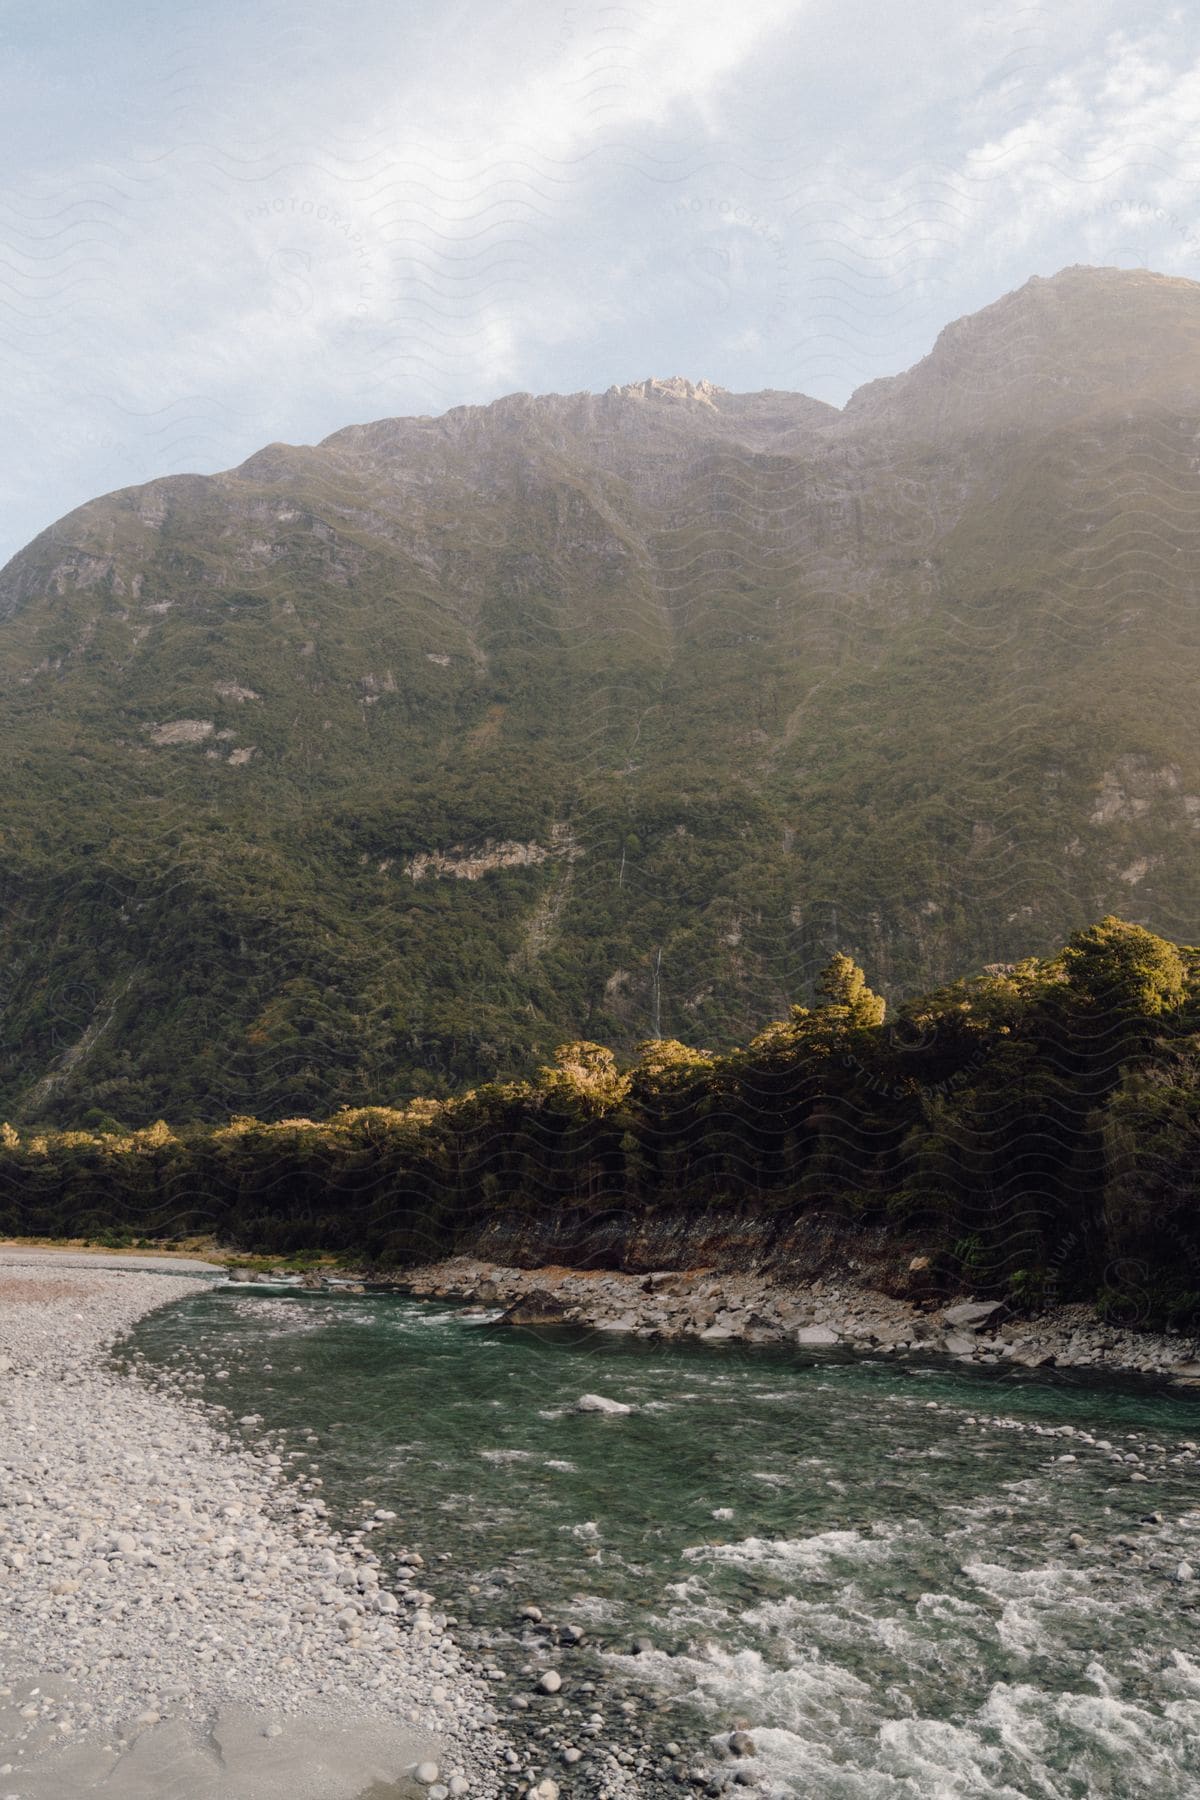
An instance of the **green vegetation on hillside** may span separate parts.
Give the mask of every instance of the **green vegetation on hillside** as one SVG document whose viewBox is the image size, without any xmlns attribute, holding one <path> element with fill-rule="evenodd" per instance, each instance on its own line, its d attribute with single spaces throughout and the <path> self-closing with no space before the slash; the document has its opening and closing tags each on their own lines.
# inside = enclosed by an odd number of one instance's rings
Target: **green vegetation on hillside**
<svg viewBox="0 0 1200 1800">
<path fill-rule="evenodd" d="M 1026 288 L 949 330 L 910 374 L 866 389 L 842 414 L 786 392 L 741 396 L 670 381 L 594 396 L 512 396 L 489 407 L 353 427 L 308 450 L 274 445 L 231 473 L 168 478 L 93 501 L 50 528 L 0 572 L 0 1113 L 23 1125 L 214 1123 L 238 1112 L 274 1117 L 443 1097 L 492 1076 L 528 1077 L 563 1040 L 587 1037 L 627 1055 L 648 1036 L 728 1050 L 800 997 L 839 946 L 867 967 L 889 1001 L 1053 945 L 1110 910 L 1187 941 L 1200 933 L 1200 736 L 1193 727 L 1199 669 L 1200 285 L 1131 271 L 1076 270 Z"/>
<path fill-rule="evenodd" d="M 141 1131 L 0 1131 L 0 1234 L 168 1240 L 206 1232 L 244 1250 L 279 1255 L 318 1249 L 396 1266 L 468 1246 L 500 1215 L 637 1219 L 658 1210 L 736 1209 L 785 1220 L 815 1209 L 855 1229 L 883 1230 L 932 1252 L 944 1279 L 1023 1303 L 1094 1298 L 1116 1319 L 1197 1322 L 1200 1311 L 1200 955 L 1111 916 L 1076 934 L 1053 959 L 1029 959 L 906 1002 L 890 1018 L 851 958 L 835 956 L 822 975 L 816 1007 L 795 1006 L 738 1050 L 717 1056 L 668 1039 L 647 1042 L 624 1068 L 606 1047 L 581 1040 L 562 1046 L 532 1079 L 489 1083 L 448 1101 L 418 1100 L 400 1109 L 352 1107 L 324 1121 L 235 1119 L 219 1128 L 158 1123 Z"/>
</svg>

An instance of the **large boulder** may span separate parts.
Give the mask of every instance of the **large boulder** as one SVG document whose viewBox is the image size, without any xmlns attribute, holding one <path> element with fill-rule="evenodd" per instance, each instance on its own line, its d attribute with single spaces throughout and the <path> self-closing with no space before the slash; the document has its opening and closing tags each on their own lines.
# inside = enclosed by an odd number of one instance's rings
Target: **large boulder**
<svg viewBox="0 0 1200 1800">
<path fill-rule="evenodd" d="M 914 1342 L 933 1342 L 940 1336 L 939 1328 L 933 1320 L 919 1315 L 913 1318 L 908 1328 L 909 1335 Z"/>
<path fill-rule="evenodd" d="M 800 1328 L 795 1335 L 795 1343 L 801 1347 L 815 1347 L 837 1345 L 841 1340 L 837 1331 L 825 1325 L 813 1325 Z"/>
<path fill-rule="evenodd" d="M 1054 1353 L 1048 1350 L 1032 1347 L 1020 1349 L 1012 1353 L 1010 1360 L 1019 1366 L 1034 1370 L 1054 1365 L 1056 1359 Z"/>
<path fill-rule="evenodd" d="M 536 1290 L 515 1302 L 500 1318 L 499 1323 L 523 1326 L 553 1325 L 563 1322 L 567 1309 L 560 1297 L 547 1290 Z"/>
<path fill-rule="evenodd" d="M 966 1302 L 944 1309 L 942 1316 L 945 1324 L 955 1328 L 977 1330 L 1004 1310 L 1004 1304 L 1001 1300 L 993 1302 Z"/>
</svg>

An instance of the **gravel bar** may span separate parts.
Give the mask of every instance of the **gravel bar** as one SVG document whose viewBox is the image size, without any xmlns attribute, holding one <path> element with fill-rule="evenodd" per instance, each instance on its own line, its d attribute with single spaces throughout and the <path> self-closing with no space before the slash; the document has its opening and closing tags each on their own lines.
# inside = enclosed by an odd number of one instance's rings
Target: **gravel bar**
<svg viewBox="0 0 1200 1800">
<path fill-rule="evenodd" d="M 58 1800 L 93 1794 L 121 1800 L 398 1800 L 404 1795 L 493 1797 L 501 1790 L 506 1749 L 485 1684 L 465 1668 L 429 1597 L 404 1586 L 389 1593 L 376 1557 L 329 1526 L 322 1503 L 286 1483 L 279 1459 L 227 1436 L 210 1410 L 169 1384 L 152 1386 L 111 1365 L 110 1349 L 146 1312 L 205 1289 L 219 1271 L 198 1263 L 4 1248 L 0 1258 L 0 1800 Z"/>
</svg>

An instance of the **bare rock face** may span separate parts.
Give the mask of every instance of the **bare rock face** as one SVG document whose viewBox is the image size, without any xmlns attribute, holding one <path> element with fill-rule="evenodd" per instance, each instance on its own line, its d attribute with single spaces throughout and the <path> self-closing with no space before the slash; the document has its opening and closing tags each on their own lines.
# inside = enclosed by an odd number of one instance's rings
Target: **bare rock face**
<svg viewBox="0 0 1200 1800">
<path fill-rule="evenodd" d="M 197 744 L 212 736 L 216 728 L 213 720 L 179 719 L 152 727 L 150 733 L 151 741 L 159 747 Z"/>
</svg>

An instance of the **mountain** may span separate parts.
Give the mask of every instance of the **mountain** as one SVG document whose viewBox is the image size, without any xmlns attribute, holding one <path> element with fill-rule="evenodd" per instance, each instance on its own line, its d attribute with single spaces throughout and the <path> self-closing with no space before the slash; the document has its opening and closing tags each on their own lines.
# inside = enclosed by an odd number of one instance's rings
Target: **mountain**
<svg viewBox="0 0 1200 1800">
<path fill-rule="evenodd" d="M 654 1034 L 721 1049 L 804 997 L 833 948 L 848 950 L 892 998 L 1059 941 L 1087 920 L 1114 912 L 1186 942 L 1200 927 L 1200 622 L 1200 285 L 1141 272 L 1074 268 L 949 326 L 914 370 L 860 389 L 842 411 L 784 391 L 742 395 L 678 378 L 348 427 L 313 448 L 272 444 L 228 474 L 170 477 L 91 501 L 45 531 L 0 572 L 0 738 L 8 778 L 0 818 L 0 1112 L 23 1122 L 282 1115 L 431 1093 L 529 1066 L 567 1036 L 626 1046 Z"/>
</svg>

